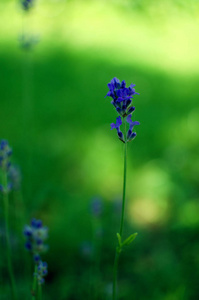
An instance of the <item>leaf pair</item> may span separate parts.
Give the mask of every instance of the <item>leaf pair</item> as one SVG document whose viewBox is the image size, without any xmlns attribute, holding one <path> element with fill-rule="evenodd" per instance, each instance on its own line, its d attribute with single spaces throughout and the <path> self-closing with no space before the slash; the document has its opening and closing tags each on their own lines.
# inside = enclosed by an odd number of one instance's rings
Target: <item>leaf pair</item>
<svg viewBox="0 0 199 300">
<path fill-rule="evenodd" d="M 132 234 L 122 242 L 121 237 L 119 233 L 117 233 L 118 242 L 119 244 L 118 251 L 121 252 L 121 251 L 123 247 L 123 246 L 127 246 L 131 244 L 133 242 L 137 235 L 137 233 Z"/>
</svg>

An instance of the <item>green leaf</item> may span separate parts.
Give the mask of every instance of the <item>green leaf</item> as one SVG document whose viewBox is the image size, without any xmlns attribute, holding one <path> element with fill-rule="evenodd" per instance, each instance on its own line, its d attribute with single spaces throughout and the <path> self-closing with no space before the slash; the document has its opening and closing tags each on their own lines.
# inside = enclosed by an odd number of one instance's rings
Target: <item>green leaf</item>
<svg viewBox="0 0 199 300">
<path fill-rule="evenodd" d="M 136 237 L 138 233 L 133 233 L 135 234 L 132 234 L 123 242 L 121 246 L 123 246 L 131 244 Z"/>
<path fill-rule="evenodd" d="M 120 247 L 122 246 L 121 237 L 119 233 L 117 233 L 118 242 Z"/>
</svg>

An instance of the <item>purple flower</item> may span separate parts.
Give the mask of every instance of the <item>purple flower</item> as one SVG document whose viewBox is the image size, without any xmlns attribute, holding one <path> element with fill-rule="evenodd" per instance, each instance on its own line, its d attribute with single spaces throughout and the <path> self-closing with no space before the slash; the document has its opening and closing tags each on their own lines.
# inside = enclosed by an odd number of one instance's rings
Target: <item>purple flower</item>
<svg viewBox="0 0 199 300">
<path fill-rule="evenodd" d="M 26 239 L 25 248 L 29 251 L 30 251 L 33 256 L 35 263 L 38 263 L 40 260 L 40 253 L 45 252 L 48 248 L 49 247 L 45 244 L 44 243 L 48 236 L 48 229 L 47 227 L 42 225 L 42 221 L 40 220 L 32 219 L 30 227 L 29 225 L 27 225 L 25 226 L 24 231 L 24 235 Z"/>
<path fill-rule="evenodd" d="M 118 92 L 116 93 L 118 98 L 117 97 L 117 102 L 120 102 L 129 100 L 133 97 L 130 95 L 129 94 L 129 89 L 127 88 L 122 88 L 116 91 Z"/>
<path fill-rule="evenodd" d="M 116 123 L 111 123 L 111 130 L 115 128 L 117 131 L 118 136 L 120 140 L 122 140 L 124 143 L 124 139 L 123 134 L 120 129 L 121 124 L 122 126 L 122 121 L 120 116 L 119 115 L 116 119 Z"/>
<path fill-rule="evenodd" d="M 136 92 L 135 91 L 134 86 L 136 85 L 132 84 L 131 84 L 127 89 L 125 80 L 123 80 L 120 84 L 120 80 L 115 77 L 114 77 L 108 85 L 109 91 L 106 96 L 108 96 L 112 98 L 113 99 L 111 103 L 113 104 L 119 114 L 124 117 L 125 116 L 129 115 L 132 111 L 131 106 L 132 100 L 131 100 L 135 94 L 139 94 Z"/>
<path fill-rule="evenodd" d="M 27 11 L 33 6 L 33 4 L 34 0 L 22 0 L 21 5 L 22 3 L 22 8 Z"/>
<path fill-rule="evenodd" d="M 7 172 L 9 169 L 11 165 L 10 158 L 10 157 L 12 154 L 12 150 L 9 145 L 7 141 L 5 140 L 1 140 L 0 143 L 0 168 L 5 171 Z"/>
<path fill-rule="evenodd" d="M 21 172 L 19 167 L 14 165 L 11 165 L 8 171 L 8 176 L 12 185 L 13 190 L 20 190 L 21 184 Z"/>
<path fill-rule="evenodd" d="M 80 248 L 81 254 L 86 257 L 89 258 L 93 255 L 93 244 L 92 246 L 91 242 L 85 241 L 81 244 Z"/>
<path fill-rule="evenodd" d="M 46 281 L 44 280 L 46 279 L 42 278 L 48 274 L 48 265 L 47 263 L 40 260 L 40 261 L 37 268 L 37 272 L 33 274 L 35 275 L 33 276 L 36 276 L 39 285 L 43 284 Z"/>
<path fill-rule="evenodd" d="M 101 198 L 97 197 L 96 197 L 92 199 L 91 202 L 91 212 L 94 217 L 100 217 L 102 213 L 103 209 L 103 204 Z"/>
<path fill-rule="evenodd" d="M 129 123 L 129 129 L 127 135 L 127 140 L 129 141 L 136 137 L 136 133 L 134 131 L 133 133 L 133 128 L 135 125 L 139 125 L 141 124 L 137 121 L 134 121 L 134 123 L 131 119 L 132 115 L 130 114 L 129 114 L 126 119 L 127 120 L 125 121 Z"/>
<path fill-rule="evenodd" d="M 131 119 L 132 113 L 135 109 L 135 108 L 132 104 L 132 99 L 135 94 L 136 94 L 140 95 L 135 91 L 135 84 L 131 84 L 128 88 L 126 85 L 126 83 L 124 79 L 121 83 L 118 78 L 114 77 L 108 84 L 109 91 L 106 96 L 107 97 L 108 96 L 112 98 L 111 102 L 120 116 L 116 118 L 116 123 L 111 123 L 111 130 L 115 128 L 117 131 L 118 136 L 121 141 L 125 143 L 131 141 L 136 135 L 135 131 L 134 133 L 132 128 L 136 125 L 139 125 L 139 122 L 135 121 L 134 123 Z M 126 122 L 129 123 L 129 129 L 127 133 L 128 134 L 123 135 L 122 131 L 120 129 L 121 124 L 122 126 L 122 122 L 126 125 L 125 121 Z M 121 115 L 123 117 L 123 121 L 121 120 Z"/>
<path fill-rule="evenodd" d="M 12 154 L 12 150 L 9 145 L 7 140 L 1 140 L 0 143 L 0 168 L 5 175 L 7 177 L 8 177 L 11 166 L 11 163 L 10 158 Z M 7 182 L 6 186 L 2 184 L 0 186 L 0 191 L 5 194 L 8 194 L 11 190 L 13 186 L 12 183 L 8 182 Z"/>
</svg>

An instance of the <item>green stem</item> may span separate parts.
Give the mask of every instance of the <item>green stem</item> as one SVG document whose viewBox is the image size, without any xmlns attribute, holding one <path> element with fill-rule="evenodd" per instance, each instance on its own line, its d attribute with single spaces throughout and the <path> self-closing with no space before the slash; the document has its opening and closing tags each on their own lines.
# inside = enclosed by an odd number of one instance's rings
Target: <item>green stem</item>
<svg viewBox="0 0 199 300">
<path fill-rule="evenodd" d="M 40 283 L 38 286 L 38 296 L 39 294 L 38 300 L 42 300 L 42 286 Z"/>
<path fill-rule="evenodd" d="M 124 221 L 125 202 L 126 194 L 126 180 L 127 162 L 127 145 L 126 126 L 126 122 L 125 118 L 123 118 L 124 128 L 124 142 L 125 140 L 124 147 L 124 164 L 123 183 L 123 194 L 122 205 L 122 209 L 120 225 L 120 234 L 122 240 L 123 227 Z M 117 245 L 116 250 L 114 263 L 113 280 L 113 300 L 116 300 L 117 298 L 117 282 L 118 264 L 119 258 L 121 251 L 122 250 L 117 248 L 119 247 Z"/>
<path fill-rule="evenodd" d="M 10 277 L 11 287 L 12 296 L 13 300 L 17 300 L 17 297 L 15 280 L 14 276 L 12 263 L 11 258 L 10 238 L 9 233 L 9 201 L 7 187 L 7 174 L 5 170 L 3 173 L 3 186 L 5 190 L 3 193 L 4 210 L 5 220 L 5 228 L 6 246 L 7 250 L 6 252 L 8 269 L 9 277 Z"/>
<path fill-rule="evenodd" d="M 124 222 L 125 201 L 126 193 L 126 177 L 127 161 L 127 149 L 126 132 L 126 123 L 125 121 L 125 126 L 124 135 L 125 139 L 124 150 L 124 166 L 123 183 L 123 192 L 122 209 L 122 213 L 120 227 L 120 235 L 122 239 L 123 226 Z"/>
<path fill-rule="evenodd" d="M 36 294 L 37 286 L 37 276 L 35 275 L 37 272 L 37 264 L 35 264 L 35 266 L 33 278 L 32 293 L 32 300 L 36 300 L 36 296 L 37 292 Z"/>
</svg>

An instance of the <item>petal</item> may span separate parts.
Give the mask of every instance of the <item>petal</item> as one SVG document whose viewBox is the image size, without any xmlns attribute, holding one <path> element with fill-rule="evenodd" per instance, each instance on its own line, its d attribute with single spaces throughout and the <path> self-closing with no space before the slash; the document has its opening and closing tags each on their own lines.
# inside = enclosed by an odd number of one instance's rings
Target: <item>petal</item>
<svg viewBox="0 0 199 300">
<path fill-rule="evenodd" d="M 135 109 L 135 107 L 130 107 L 128 111 L 128 114 L 132 113 Z"/>
<path fill-rule="evenodd" d="M 116 126 L 119 128 L 122 124 L 121 116 L 118 116 L 116 119 Z"/>
<path fill-rule="evenodd" d="M 129 114 L 126 119 L 126 120 L 130 125 L 134 122 L 131 120 L 132 114 Z"/>
<path fill-rule="evenodd" d="M 121 83 L 121 88 L 126 88 L 126 83 L 124 79 Z"/>
<path fill-rule="evenodd" d="M 135 137 L 138 135 L 134 132 L 133 131 L 129 139 L 131 140 L 135 138 Z"/>
<path fill-rule="evenodd" d="M 116 124 L 112 123 L 110 124 L 111 126 L 111 130 L 115 128 L 116 128 Z"/>
<path fill-rule="evenodd" d="M 115 85 L 114 86 L 114 88 L 120 88 L 120 80 L 117 78 L 115 77 L 111 80 L 111 84 Z"/>
</svg>

